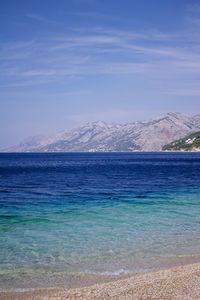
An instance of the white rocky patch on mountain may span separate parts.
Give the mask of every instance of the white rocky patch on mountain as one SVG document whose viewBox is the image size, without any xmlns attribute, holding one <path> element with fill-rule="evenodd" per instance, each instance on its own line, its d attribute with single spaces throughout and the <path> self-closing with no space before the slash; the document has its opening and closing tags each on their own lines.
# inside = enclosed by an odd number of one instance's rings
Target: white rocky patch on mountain
<svg viewBox="0 0 200 300">
<path fill-rule="evenodd" d="M 61 152 L 80 151 L 87 152 L 124 151 L 160 151 L 163 146 L 183 137 L 190 133 L 200 130 L 200 115 L 190 116 L 178 113 L 168 113 L 165 115 L 158 118 L 146 121 L 123 124 L 106 123 L 101 121 L 88 123 L 72 130 L 61 132 L 55 135 L 49 136 L 42 136 L 30 137 L 20 144 L 11 148 L 5 150 L 5 151 L 16 152 Z"/>
</svg>

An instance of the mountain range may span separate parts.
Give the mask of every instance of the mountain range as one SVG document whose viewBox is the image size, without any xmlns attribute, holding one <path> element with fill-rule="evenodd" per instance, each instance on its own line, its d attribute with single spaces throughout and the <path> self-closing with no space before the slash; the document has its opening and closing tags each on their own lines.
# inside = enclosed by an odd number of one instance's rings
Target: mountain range
<svg viewBox="0 0 200 300">
<path fill-rule="evenodd" d="M 179 113 L 170 112 L 160 117 L 145 121 L 122 124 L 108 123 L 100 121 L 92 122 L 71 130 L 60 132 L 51 136 L 36 136 L 28 138 L 20 144 L 4 150 L 10 152 L 83 152 L 88 152 L 133 151 L 161 151 L 164 145 L 168 144 L 175 140 L 182 138 L 189 134 L 200 130 L 200 114 L 192 116 Z"/>
</svg>

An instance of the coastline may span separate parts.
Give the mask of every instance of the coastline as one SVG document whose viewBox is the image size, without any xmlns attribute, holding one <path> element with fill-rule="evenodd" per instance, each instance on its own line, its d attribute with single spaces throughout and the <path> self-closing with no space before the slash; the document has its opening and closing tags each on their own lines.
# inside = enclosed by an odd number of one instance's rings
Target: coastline
<svg viewBox="0 0 200 300">
<path fill-rule="evenodd" d="M 18 299 L 23 300 L 27 299 L 48 300 L 73 299 L 124 299 L 160 299 L 164 300 L 167 299 L 200 299 L 200 263 L 194 263 L 173 268 L 140 274 L 121 279 L 115 280 L 105 283 L 99 283 L 91 286 L 71 289 L 44 289 L 29 291 L 0 292 L 0 298 L 3 300 L 7 300 Z"/>
</svg>

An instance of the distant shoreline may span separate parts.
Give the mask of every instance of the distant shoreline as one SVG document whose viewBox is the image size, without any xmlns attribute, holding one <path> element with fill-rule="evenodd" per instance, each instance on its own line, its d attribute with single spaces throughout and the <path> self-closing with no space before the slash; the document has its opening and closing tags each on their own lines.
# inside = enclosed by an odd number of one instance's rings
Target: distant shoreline
<svg viewBox="0 0 200 300">
<path fill-rule="evenodd" d="M 93 152 L 87 151 L 76 151 L 56 152 L 57 151 L 51 152 L 32 152 L 26 151 L 28 152 L 1 152 L 0 150 L 0 154 L 121 154 L 141 153 L 147 153 L 147 154 L 151 153 L 155 153 L 159 154 L 164 153 L 200 153 L 200 151 L 182 151 L 184 150 L 179 151 L 175 151 L 169 150 L 171 151 L 166 150 L 162 150 L 160 151 L 98 151 Z"/>
</svg>

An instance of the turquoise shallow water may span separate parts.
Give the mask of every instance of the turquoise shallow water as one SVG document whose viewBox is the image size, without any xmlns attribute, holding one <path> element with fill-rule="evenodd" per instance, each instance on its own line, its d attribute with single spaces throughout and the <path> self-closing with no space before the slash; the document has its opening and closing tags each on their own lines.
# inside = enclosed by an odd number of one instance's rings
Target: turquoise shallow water
<svg viewBox="0 0 200 300">
<path fill-rule="evenodd" d="M 78 274 L 115 275 L 147 271 L 190 261 L 199 261 L 200 253 L 200 154 L 150 153 L 114 153 L 94 154 L 70 153 L 66 154 L 0 154 L 0 288 L 8 288 L 12 287 L 21 288 L 29 286 L 31 280 L 33 286 L 57 286 L 56 278 L 62 278 L 61 282 L 65 283 L 70 277 Z"/>
</svg>

